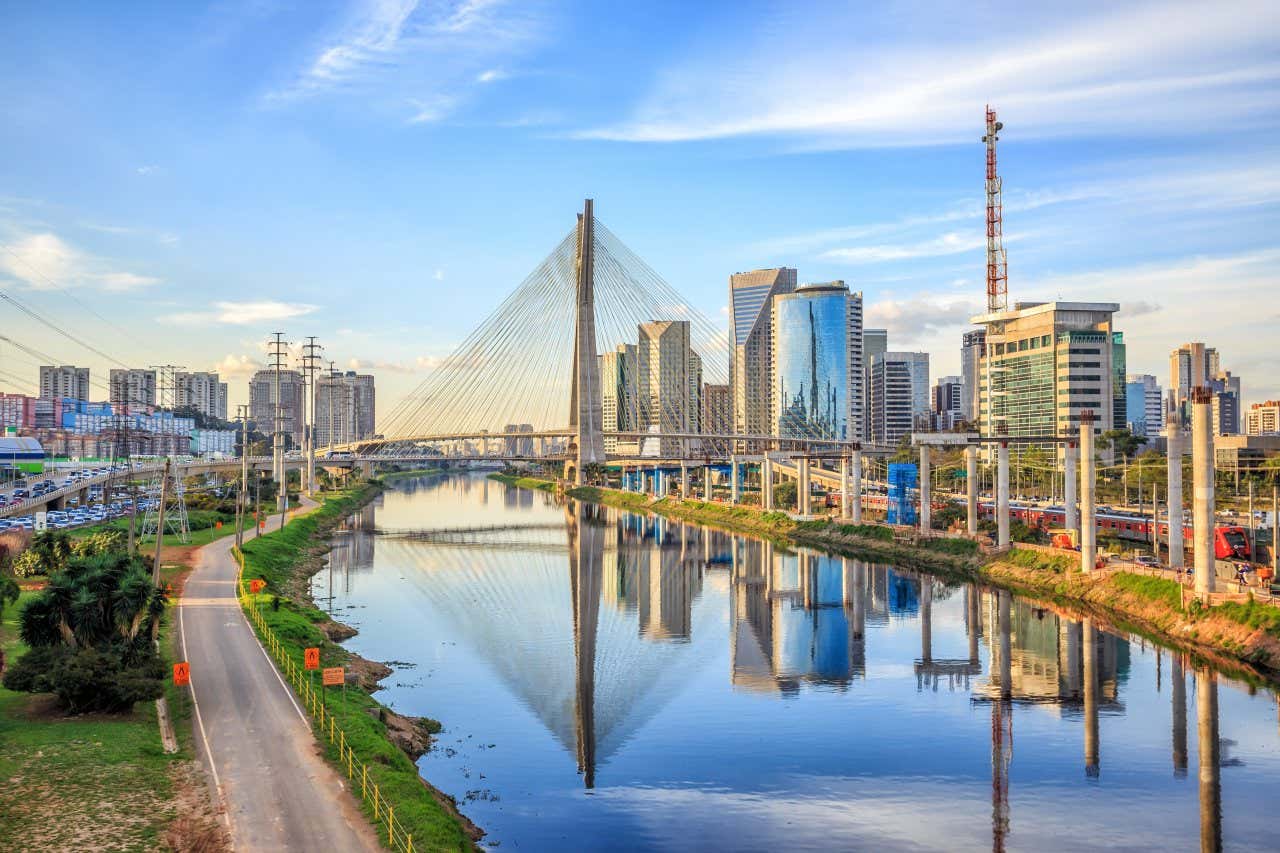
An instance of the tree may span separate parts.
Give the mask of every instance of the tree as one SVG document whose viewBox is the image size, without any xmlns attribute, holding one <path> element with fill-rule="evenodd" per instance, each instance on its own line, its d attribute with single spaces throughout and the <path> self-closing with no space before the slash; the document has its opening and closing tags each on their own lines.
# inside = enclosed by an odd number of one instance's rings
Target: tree
<svg viewBox="0 0 1280 853">
<path fill-rule="evenodd" d="M 163 691 L 165 671 L 154 644 L 167 599 L 165 591 L 152 583 L 150 570 L 139 556 L 117 552 L 70 558 L 64 571 L 52 575 L 46 588 L 28 602 L 20 618 L 20 637 L 31 649 L 4 676 L 4 686 L 14 691 L 55 693 L 63 707 L 72 712 L 128 710 L 137 701 L 159 697 Z"/>
<path fill-rule="evenodd" d="M 33 537 L 28 551 L 35 554 L 39 564 L 39 571 L 35 572 L 52 575 L 63 571 L 72 552 L 71 538 L 65 530 L 46 530 L 38 533 Z"/>
<path fill-rule="evenodd" d="M 797 505 L 797 483 L 789 481 L 778 484 L 774 488 L 774 502 L 776 508 L 783 509 L 794 509 Z"/>
<path fill-rule="evenodd" d="M 1136 436 L 1128 429 L 1113 429 L 1103 433 L 1099 442 L 1099 448 L 1110 447 L 1119 455 L 1127 459 L 1133 456 L 1141 445 L 1145 443 L 1145 438 Z"/>
</svg>

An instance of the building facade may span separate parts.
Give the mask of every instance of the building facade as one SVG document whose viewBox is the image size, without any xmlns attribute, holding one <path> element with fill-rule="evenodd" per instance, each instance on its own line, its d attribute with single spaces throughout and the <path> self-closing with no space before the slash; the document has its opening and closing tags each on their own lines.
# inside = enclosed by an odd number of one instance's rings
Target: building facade
<svg viewBox="0 0 1280 853">
<path fill-rule="evenodd" d="M 871 421 L 871 368 L 876 358 L 882 357 L 888 350 L 888 334 L 886 329 L 864 329 L 862 334 L 863 346 L 863 401 L 864 421 L 862 433 L 862 441 L 870 441 L 872 436 Z"/>
<path fill-rule="evenodd" d="M 929 400 L 928 371 L 928 354 L 889 351 L 874 359 L 871 368 L 871 443 L 883 446 L 894 446 L 917 428 L 928 429 L 928 403 L 924 404 L 922 424 L 920 399 Z"/>
<path fill-rule="evenodd" d="M 624 343 L 617 345 L 613 351 L 599 355 L 602 404 L 602 423 L 605 431 L 634 432 L 639 430 L 639 386 L 637 345 Z M 620 446 L 625 450 L 634 450 L 638 441 L 633 438 L 620 438 L 607 432 L 603 439 L 606 452 L 617 452 Z"/>
<path fill-rule="evenodd" d="M 695 432 L 700 418 L 701 360 L 690 348 L 690 325 L 688 321 L 665 320 L 639 324 L 637 352 L 638 421 L 640 431 L 668 433 Z M 681 451 L 681 441 L 664 438 L 659 447 L 661 455 L 671 455 Z"/>
<path fill-rule="evenodd" d="M 193 408 L 208 417 L 226 421 L 228 416 L 227 383 L 220 381 L 219 373 L 207 372 L 179 372 L 175 374 L 176 394 L 176 406 Z"/>
<path fill-rule="evenodd" d="M 1219 372 L 1220 360 L 1216 349 L 1208 347 L 1202 342 L 1188 342 L 1173 350 L 1170 355 L 1170 390 L 1174 396 L 1175 404 L 1184 422 L 1189 422 L 1189 402 L 1192 387 L 1208 386 L 1209 380 Z"/>
<path fill-rule="evenodd" d="M 862 293 L 851 294 L 843 282 L 803 285 L 791 293 L 775 295 L 772 301 L 771 419 L 770 434 L 787 437 L 845 440 L 860 436 L 863 428 L 862 383 Z"/>
<path fill-rule="evenodd" d="M 1126 424 L 1135 436 L 1152 438 L 1162 433 L 1164 422 L 1164 405 L 1163 390 L 1153 375 L 1145 374 L 1131 374 L 1127 376 L 1126 391 Z"/>
<path fill-rule="evenodd" d="M 154 408 L 157 403 L 157 375 L 155 370 L 143 369 L 110 369 L 109 374 L 109 401 L 113 407 L 121 408 L 140 409 Z"/>
<path fill-rule="evenodd" d="M 44 365 L 39 368 L 39 396 L 47 400 L 66 398 L 77 400 L 90 400 L 90 368 L 67 365 L 58 366 Z"/>
<path fill-rule="evenodd" d="M 1096 434 L 1115 428 L 1117 413 L 1128 412 L 1123 375 L 1117 362 L 1123 362 L 1123 340 L 1113 329 L 1113 316 L 1120 306 L 1112 303 L 1048 302 L 1044 303 L 1019 303 L 1015 309 L 972 318 L 986 329 L 986 352 L 983 362 L 979 403 L 979 430 L 983 436 L 993 436 L 1004 430 L 1015 436 L 1055 435 L 1078 432 L 1081 412 L 1089 411 L 1093 414 Z"/>
<path fill-rule="evenodd" d="M 716 435 L 732 434 L 733 423 L 730 386 L 726 384 L 704 383 L 702 395 L 702 417 L 701 432 Z"/>
<path fill-rule="evenodd" d="M 280 430 L 297 446 L 301 445 L 304 422 L 303 404 L 304 396 L 304 381 L 301 373 L 295 370 L 280 370 L 279 375 L 281 415 Z M 274 435 L 276 411 L 276 371 L 269 369 L 256 371 L 250 381 L 249 394 L 249 414 L 257 429 L 268 435 Z"/>
<path fill-rule="evenodd" d="M 962 338 L 961 359 L 961 372 L 962 394 L 961 418 L 968 423 L 976 423 L 978 418 L 983 360 L 985 356 L 985 347 L 986 329 L 978 329 L 964 333 Z"/>
<path fill-rule="evenodd" d="M 950 431 L 963 421 L 963 381 L 961 376 L 946 376 L 938 379 L 933 387 L 931 404 L 932 414 L 932 428 L 936 431 Z"/>
<path fill-rule="evenodd" d="M 1253 404 L 1245 414 L 1245 434 L 1251 436 L 1274 435 L 1280 434 L 1280 401 L 1273 400 Z"/>
<path fill-rule="evenodd" d="M 772 380 L 769 372 L 772 359 L 772 333 L 771 302 L 776 295 L 794 292 L 797 282 L 797 270 L 784 267 L 732 274 L 729 281 L 730 336 L 732 345 L 730 364 L 730 385 L 732 401 L 734 432 L 738 434 L 763 435 L 770 434 Z"/>
<path fill-rule="evenodd" d="M 370 438 L 375 434 L 375 381 L 372 375 L 347 371 L 319 377 L 316 381 L 315 420 L 315 442 L 317 447 L 354 442 Z"/>
</svg>

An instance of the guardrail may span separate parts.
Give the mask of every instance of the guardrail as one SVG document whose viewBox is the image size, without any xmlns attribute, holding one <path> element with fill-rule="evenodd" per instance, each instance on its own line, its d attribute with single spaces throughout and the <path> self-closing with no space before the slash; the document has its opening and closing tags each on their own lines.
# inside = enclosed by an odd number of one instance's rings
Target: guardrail
<svg viewBox="0 0 1280 853">
<path fill-rule="evenodd" d="M 410 853 L 414 851 L 412 835 L 396 824 L 393 806 L 382 797 L 378 783 L 368 780 L 368 764 L 356 757 L 352 748 L 348 745 L 345 731 L 337 726 L 334 715 L 328 712 L 320 694 L 316 691 L 302 664 L 291 656 L 268 625 L 258 606 L 257 597 L 249 593 L 244 577 L 245 565 L 243 553 L 232 548 L 239 570 L 237 581 L 238 595 L 243 607 L 250 615 L 264 640 L 263 644 L 279 665 L 280 672 L 286 677 L 297 695 L 303 702 L 315 725 L 314 731 L 321 740 L 327 735 L 329 743 L 338 747 L 340 772 L 344 767 L 354 793 L 357 774 L 361 799 L 372 808 L 375 827 L 380 838 L 384 838 L 391 849 Z"/>
</svg>

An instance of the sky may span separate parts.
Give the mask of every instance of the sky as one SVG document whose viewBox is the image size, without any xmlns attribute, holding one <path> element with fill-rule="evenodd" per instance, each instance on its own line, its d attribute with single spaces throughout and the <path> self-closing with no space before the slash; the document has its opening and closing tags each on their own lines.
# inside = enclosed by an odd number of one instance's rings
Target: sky
<svg viewBox="0 0 1280 853">
<path fill-rule="evenodd" d="M 727 326 L 727 277 L 736 270 L 796 266 L 801 282 L 840 279 L 864 295 L 867 327 L 888 327 L 891 349 L 930 351 L 933 377 L 959 372 L 959 337 L 985 303 L 983 107 L 999 110 L 1010 300 L 1118 301 L 1131 373 L 1151 373 L 1168 384 L 1168 351 L 1187 340 L 1204 340 L 1242 380 L 1245 402 L 1280 398 L 1280 141 L 1280 4 L 1273 2 L 1158 3 L 662 2 L 611 4 L 546 0 L 356 0 L 222 0 L 218 2 L 5 4 L 0 55 L 0 389 L 31 393 L 42 354 L 104 374 L 109 366 L 168 364 L 221 371 L 237 404 L 273 330 L 296 342 L 314 334 L 338 367 L 375 372 L 384 415 L 501 302 L 567 233 L 587 196 L 608 228 L 709 318 Z M 22 314 L 15 301 L 69 333 L 69 337 Z"/>
</svg>

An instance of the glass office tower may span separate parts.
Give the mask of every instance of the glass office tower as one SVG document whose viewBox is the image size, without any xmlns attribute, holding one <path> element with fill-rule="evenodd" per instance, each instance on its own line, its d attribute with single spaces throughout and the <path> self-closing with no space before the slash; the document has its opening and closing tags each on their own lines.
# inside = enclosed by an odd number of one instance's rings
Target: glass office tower
<svg viewBox="0 0 1280 853">
<path fill-rule="evenodd" d="M 782 437 L 844 439 L 848 437 L 850 414 L 850 293 L 842 283 L 803 286 L 789 294 L 778 294 L 773 297 L 773 392 L 771 396 L 775 434 Z"/>
</svg>

